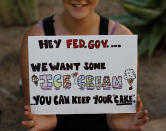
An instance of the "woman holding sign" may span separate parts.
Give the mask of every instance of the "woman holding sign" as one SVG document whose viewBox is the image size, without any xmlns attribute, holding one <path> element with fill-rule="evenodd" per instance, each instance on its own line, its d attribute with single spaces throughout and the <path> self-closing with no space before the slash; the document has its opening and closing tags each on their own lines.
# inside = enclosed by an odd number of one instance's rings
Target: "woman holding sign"
<svg viewBox="0 0 166 131">
<path fill-rule="evenodd" d="M 118 23 L 101 16 L 96 13 L 95 10 L 99 0 L 63 0 L 64 10 L 61 15 L 54 15 L 46 18 L 38 24 L 34 25 L 25 35 L 22 46 L 21 53 L 21 73 L 23 84 L 24 93 L 26 102 L 25 111 L 25 115 L 27 120 L 22 122 L 22 125 L 30 128 L 30 131 L 49 131 L 54 130 L 56 131 L 64 129 L 70 129 L 73 131 L 77 130 L 77 131 L 81 130 L 86 131 L 90 130 L 94 130 L 99 131 L 97 130 L 128 131 L 141 131 L 143 126 L 148 120 L 147 114 L 148 114 L 147 110 L 142 111 L 142 102 L 139 96 L 137 98 L 137 113 L 133 114 L 115 114 L 113 115 L 109 114 L 103 115 L 105 114 L 73 115 L 36 115 L 32 114 L 29 104 L 29 91 L 28 60 L 28 36 L 42 36 L 46 35 L 48 36 L 53 35 L 51 36 L 58 35 L 109 35 L 107 34 L 114 35 L 132 35 L 131 31 L 124 26 Z"/>
</svg>

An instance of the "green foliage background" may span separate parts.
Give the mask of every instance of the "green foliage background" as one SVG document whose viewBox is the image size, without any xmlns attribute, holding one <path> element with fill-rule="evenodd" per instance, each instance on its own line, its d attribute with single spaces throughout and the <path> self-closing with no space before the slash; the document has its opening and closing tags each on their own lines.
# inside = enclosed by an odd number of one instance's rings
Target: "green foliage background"
<svg viewBox="0 0 166 131">
<path fill-rule="evenodd" d="M 37 21 L 38 17 L 37 12 L 37 5 L 38 1 L 36 0 L 0 0 L 0 16 L 1 22 L 5 25 L 10 25 L 14 24 L 23 25 L 27 25 L 31 24 L 36 21 Z"/>
<path fill-rule="evenodd" d="M 139 35 L 141 39 L 140 41 L 139 48 L 139 54 L 140 56 L 147 52 L 150 57 L 151 57 L 155 50 L 157 46 L 163 37 L 166 37 L 166 0 L 118 0 L 119 2 L 124 8 L 128 12 L 127 14 L 123 14 L 118 16 L 114 16 L 110 17 L 112 19 L 116 21 L 120 21 L 123 24 L 129 27 L 134 33 Z"/>
</svg>

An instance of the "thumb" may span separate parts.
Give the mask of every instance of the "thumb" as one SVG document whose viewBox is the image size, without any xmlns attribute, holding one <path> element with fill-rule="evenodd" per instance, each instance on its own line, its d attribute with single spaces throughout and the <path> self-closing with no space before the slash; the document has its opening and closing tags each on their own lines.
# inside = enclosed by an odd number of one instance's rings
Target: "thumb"
<svg viewBox="0 0 166 131">
<path fill-rule="evenodd" d="M 140 95 L 137 95 L 137 102 L 136 109 L 137 107 L 137 112 L 141 112 L 143 105 L 141 100 Z"/>
</svg>

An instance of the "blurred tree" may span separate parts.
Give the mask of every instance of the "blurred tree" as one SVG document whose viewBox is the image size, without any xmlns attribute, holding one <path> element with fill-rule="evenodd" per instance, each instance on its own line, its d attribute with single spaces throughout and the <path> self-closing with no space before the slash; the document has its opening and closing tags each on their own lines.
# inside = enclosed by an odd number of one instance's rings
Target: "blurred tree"
<svg viewBox="0 0 166 131">
<path fill-rule="evenodd" d="M 36 20 L 37 22 L 38 17 L 37 12 L 37 8 L 38 0 L 0 0 L 0 20 L 2 24 L 7 25 L 11 25 L 15 24 L 22 25 L 29 25 L 35 22 Z"/>
</svg>

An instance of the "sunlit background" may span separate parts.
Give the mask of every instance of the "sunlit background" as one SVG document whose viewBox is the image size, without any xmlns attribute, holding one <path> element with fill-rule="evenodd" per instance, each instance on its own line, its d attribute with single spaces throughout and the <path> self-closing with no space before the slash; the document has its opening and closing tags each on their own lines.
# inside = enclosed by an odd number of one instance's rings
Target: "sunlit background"
<svg viewBox="0 0 166 131">
<path fill-rule="evenodd" d="M 166 131 L 166 62 L 166 0 L 99 0 L 99 4 L 97 10 L 97 12 L 116 21 L 120 21 L 120 23 L 124 24 L 131 29 L 134 34 L 139 34 L 139 65 L 138 88 L 138 92 L 141 96 L 142 100 L 144 104 L 144 108 L 149 110 L 150 121 L 145 127 L 144 131 Z M 27 129 L 21 126 L 21 121 L 24 120 L 23 109 L 24 104 L 22 91 L 19 86 L 20 73 L 19 68 L 19 61 L 21 42 L 26 31 L 35 23 L 44 18 L 53 14 L 58 14 L 63 10 L 62 5 L 62 0 L 0 0 L 0 131 L 24 131 Z"/>
</svg>

